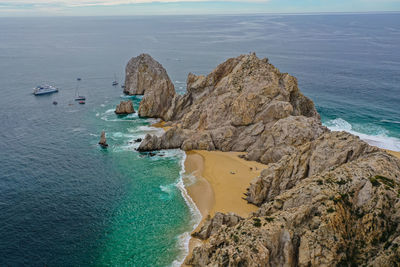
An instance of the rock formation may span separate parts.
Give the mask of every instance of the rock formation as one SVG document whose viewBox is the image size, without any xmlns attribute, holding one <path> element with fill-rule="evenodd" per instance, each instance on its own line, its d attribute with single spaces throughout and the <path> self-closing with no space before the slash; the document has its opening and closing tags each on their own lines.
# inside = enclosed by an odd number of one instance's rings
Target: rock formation
<svg viewBox="0 0 400 267">
<path fill-rule="evenodd" d="M 132 101 L 128 100 L 126 101 L 121 101 L 120 104 L 118 104 L 116 108 L 115 113 L 119 115 L 130 114 L 135 113 L 135 112 Z"/>
<path fill-rule="evenodd" d="M 99 143 L 100 146 L 104 148 L 108 147 L 107 141 L 106 140 L 105 131 L 102 131 L 101 133 L 101 137 Z"/>
<path fill-rule="evenodd" d="M 192 235 L 208 241 L 195 249 L 185 263 L 195 266 L 400 266 L 400 160 L 346 132 L 332 132 L 321 125 L 320 118 L 311 100 L 300 93 L 295 78 L 278 70 L 265 59 L 258 59 L 254 53 L 226 60 L 207 76 L 189 75 L 187 81 L 187 93 L 183 96 L 175 94 L 173 87 L 164 86 L 146 87 L 141 105 L 147 114 L 164 119 L 171 128 L 161 136 L 147 135 L 141 142 L 139 150 L 146 151 L 174 148 L 180 148 L 184 150 L 198 149 L 248 152 L 245 157 L 269 165 L 250 183 L 245 199 L 261 208 L 246 219 L 233 214 L 216 213 L 213 218 L 208 218 L 202 227 Z M 160 102 L 160 95 L 167 96 L 168 101 Z"/>
<path fill-rule="evenodd" d="M 168 120 L 166 114 L 169 106 L 170 106 L 175 93 L 174 87 L 166 71 L 161 64 L 156 61 L 148 54 L 142 54 L 137 57 L 131 59 L 126 66 L 126 73 L 124 93 L 131 95 L 144 95 L 138 111 L 139 116 L 148 117 L 156 117 Z"/>
<path fill-rule="evenodd" d="M 206 76 L 197 76 L 193 74 L 189 74 L 187 82 L 187 93 L 183 96 L 173 93 L 171 104 L 162 107 L 163 112 L 159 113 L 160 106 L 148 112 L 155 116 L 170 121 L 171 129 L 160 137 L 147 135 L 138 149 L 142 151 L 175 148 L 180 148 L 184 150 L 199 149 L 229 151 L 244 151 L 251 152 L 248 157 L 253 160 L 258 160 L 264 163 L 275 162 L 284 154 L 293 151 L 295 147 L 316 138 L 327 130 L 321 124 L 313 103 L 310 99 L 301 94 L 297 86 L 297 80 L 288 74 L 282 73 L 265 59 L 258 59 L 254 53 L 227 60 Z M 139 110 L 149 102 L 154 103 L 152 95 L 161 90 L 171 98 L 170 88 L 153 88 L 145 92 Z"/>
<path fill-rule="evenodd" d="M 195 266 L 398 266 L 400 262 L 400 234 L 399 230 L 400 216 L 399 208 L 400 172 L 400 161 L 378 149 L 372 149 L 335 168 L 335 163 L 328 170 L 294 181 L 291 186 L 287 186 L 287 179 L 281 182 L 270 179 L 270 184 L 282 185 L 281 191 L 262 204 L 258 212 L 232 226 L 220 224 L 215 231 L 209 230 L 208 242 L 194 249 L 193 254 L 188 263 Z M 287 161 L 282 159 L 280 165 Z"/>
</svg>

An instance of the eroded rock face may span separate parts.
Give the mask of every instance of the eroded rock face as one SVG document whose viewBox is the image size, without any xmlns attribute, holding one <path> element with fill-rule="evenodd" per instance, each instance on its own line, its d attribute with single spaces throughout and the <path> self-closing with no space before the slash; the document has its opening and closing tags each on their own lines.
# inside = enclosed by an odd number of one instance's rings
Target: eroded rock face
<svg viewBox="0 0 400 267">
<path fill-rule="evenodd" d="M 138 150 L 157 150 L 161 148 L 180 148 L 184 150 L 199 149 L 229 151 L 254 151 L 249 157 L 254 160 L 258 160 L 265 163 L 279 160 L 281 156 L 291 151 L 303 142 L 314 139 L 327 130 L 321 124 L 313 103 L 299 91 L 296 79 L 288 74 L 282 73 L 265 59 L 260 59 L 254 54 L 232 58 L 221 64 L 207 76 L 188 75 L 187 84 L 187 93 L 182 96 L 175 94 L 164 118 L 168 118 L 171 124 L 174 135 L 180 134 L 180 142 L 169 142 L 170 138 L 166 136 L 144 139 Z M 294 136 L 290 140 L 280 136 Z M 271 134 L 274 138 L 271 144 Z M 281 146 L 274 150 L 277 146 Z"/>
<path fill-rule="evenodd" d="M 208 218 L 198 232 L 195 232 L 191 235 L 193 236 L 204 240 L 208 238 L 212 235 L 218 232 L 223 227 L 230 227 L 234 226 L 240 222 L 243 218 L 233 213 L 223 214 L 224 213 L 217 212 L 212 218 Z"/>
<path fill-rule="evenodd" d="M 291 153 L 284 156 L 279 162 L 269 165 L 267 169 L 263 170 L 260 176 L 253 181 L 248 191 L 248 195 L 247 200 L 253 204 L 260 205 L 266 201 L 272 200 L 276 196 L 294 186 L 303 179 L 318 174 L 356 159 L 367 154 L 378 151 L 378 148 L 372 147 L 355 136 L 345 132 L 327 132 L 318 138 L 299 147 Z"/>
<path fill-rule="evenodd" d="M 209 237 L 208 241 L 200 247 L 195 248 L 193 254 L 188 263 L 194 266 L 395 266 L 399 264 L 400 250 L 399 222 L 400 223 L 399 201 L 400 179 L 400 161 L 380 150 L 374 149 L 360 154 L 350 161 L 330 170 L 326 170 L 298 181 L 289 189 L 283 190 L 276 196 L 262 205 L 258 212 L 231 227 L 225 227 Z"/>
<path fill-rule="evenodd" d="M 166 71 L 160 63 L 156 61 L 148 54 L 142 54 L 137 57 L 131 59 L 126 66 L 126 73 L 124 93 L 131 95 L 144 95 L 138 110 L 139 116 L 146 117 L 154 117 L 161 118 L 168 121 L 167 112 L 175 95 L 174 87 Z"/>
<path fill-rule="evenodd" d="M 120 115 L 129 114 L 135 113 L 135 112 L 132 101 L 128 100 L 126 101 L 121 101 L 120 104 L 118 104 L 116 108 L 115 113 Z"/>
</svg>

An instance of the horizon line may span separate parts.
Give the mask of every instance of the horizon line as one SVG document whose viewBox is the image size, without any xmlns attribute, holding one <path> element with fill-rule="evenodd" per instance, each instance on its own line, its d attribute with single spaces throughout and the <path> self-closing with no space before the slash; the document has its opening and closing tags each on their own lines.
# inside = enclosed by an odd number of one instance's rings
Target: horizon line
<svg viewBox="0 0 400 267">
<path fill-rule="evenodd" d="M 170 14 L 156 14 L 158 13 L 150 14 L 143 14 L 121 15 L 61 15 L 49 15 L 41 14 L 43 15 L 25 16 L 4 16 L 0 15 L 0 18 L 37 18 L 44 17 L 48 18 L 67 17 L 140 17 L 161 16 L 159 17 L 166 16 L 206 16 L 204 15 L 213 16 L 231 16 L 254 15 L 288 15 L 286 16 L 295 15 L 348 15 L 355 14 L 353 15 L 372 14 L 385 14 L 389 13 L 394 14 L 400 13 L 400 10 L 396 11 L 347 11 L 339 12 L 335 11 L 329 12 L 330 11 L 320 12 L 259 12 L 237 13 L 202 13 Z"/>
</svg>

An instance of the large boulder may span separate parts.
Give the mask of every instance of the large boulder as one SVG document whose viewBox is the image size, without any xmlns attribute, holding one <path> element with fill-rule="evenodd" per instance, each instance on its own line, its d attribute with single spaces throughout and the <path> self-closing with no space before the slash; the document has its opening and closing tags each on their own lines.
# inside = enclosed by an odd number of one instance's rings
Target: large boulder
<svg viewBox="0 0 400 267">
<path fill-rule="evenodd" d="M 120 115 L 129 114 L 135 113 L 135 112 L 132 101 L 128 100 L 126 101 L 121 101 L 120 104 L 118 104 L 116 108 L 115 113 Z"/>
</svg>

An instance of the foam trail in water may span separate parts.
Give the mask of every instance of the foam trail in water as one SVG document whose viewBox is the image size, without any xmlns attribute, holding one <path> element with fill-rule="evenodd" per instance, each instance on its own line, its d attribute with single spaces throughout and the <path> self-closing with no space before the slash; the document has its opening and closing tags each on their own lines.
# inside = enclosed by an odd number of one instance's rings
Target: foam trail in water
<svg viewBox="0 0 400 267">
<path fill-rule="evenodd" d="M 176 190 L 176 184 L 170 184 L 168 185 L 160 185 L 160 188 L 163 193 L 165 193 L 160 196 L 160 199 L 165 200 L 169 200 L 173 198 L 174 194 L 174 190 Z"/>
<path fill-rule="evenodd" d="M 375 146 L 385 149 L 396 151 L 400 151 L 400 139 L 392 137 L 387 136 L 386 131 L 382 129 L 378 131 L 377 130 L 378 134 L 372 135 L 362 133 L 354 131 L 351 124 L 345 120 L 341 118 L 336 118 L 338 119 L 331 120 L 324 123 L 330 130 L 335 131 L 345 131 L 357 136 L 358 136 L 363 140 L 369 144 Z"/>
<path fill-rule="evenodd" d="M 184 164 L 186 159 L 186 153 L 182 151 L 176 150 L 182 154 L 181 164 L 180 179 L 176 185 L 179 189 L 184 199 L 188 206 L 192 215 L 192 221 L 193 227 L 190 232 L 185 232 L 178 236 L 180 250 L 184 253 L 181 253 L 176 260 L 174 260 L 171 266 L 178 267 L 182 265 L 185 259 L 189 252 L 189 242 L 191 237 L 189 233 L 195 230 L 200 223 L 202 218 L 202 216 L 199 210 L 192 199 L 188 194 L 183 181 L 183 176 L 185 172 L 185 168 Z"/>
</svg>

